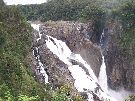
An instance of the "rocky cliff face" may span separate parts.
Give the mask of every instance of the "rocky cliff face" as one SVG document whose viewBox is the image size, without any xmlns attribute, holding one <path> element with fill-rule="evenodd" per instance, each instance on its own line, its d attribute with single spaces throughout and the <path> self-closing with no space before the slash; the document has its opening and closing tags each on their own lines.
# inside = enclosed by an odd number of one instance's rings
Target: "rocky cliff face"
<svg viewBox="0 0 135 101">
<path fill-rule="evenodd" d="M 42 27 L 43 29 L 47 34 L 48 35 L 52 36 L 60 40 L 64 41 L 74 54 L 75 53 L 80 54 L 83 58 L 91 67 L 96 75 L 97 77 L 100 69 L 100 67 L 102 63 L 102 58 L 99 47 L 95 44 L 94 44 L 90 41 L 88 36 L 86 34 L 89 32 L 85 31 L 87 32 L 83 31 L 88 29 L 86 28 L 88 28 L 86 24 L 80 23 L 61 22 L 58 22 L 57 25 L 57 27 L 53 27 L 49 26 L 45 27 L 45 26 Z M 83 26 L 83 29 L 79 28 L 82 26 Z"/>
<path fill-rule="evenodd" d="M 99 47 L 95 44 L 94 44 L 89 40 L 85 30 L 87 29 L 87 25 L 80 23 L 75 23 L 67 22 L 61 21 L 63 22 L 50 22 L 49 24 L 45 23 L 46 24 L 41 25 L 39 29 L 41 34 L 42 34 L 40 39 L 38 40 L 37 40 L 40 36 L 36 30 L 33 31 L 33 41 L 32 50 L 34 46 L 35 47 L 38 47 L 38 53 L 40 57 L 40 60 L 43 65 L 43 66 L 49 77 L 49 82 L 51 83 L 54 88 L 58 87 L 61 85 L 66 83 L 71 85 L 75 92 L 76 90 L 73 85 L 74 85 L 74 80 L 71 75 L 69 70 L 68 69 L 66 64 L 65 64 L 55 55 L 48 49 L 45 43 L 46 35 L 48 35 L 58 39 L 59 40 L 61 40 L 66 43 L 73 53 L 77 53 L 81 55 L 86 62 L 90 65 L 97 77 L 98 77 L 99 72 L 101 64 L 102 64 L 102 58 L 101 53 Z M 36 65 L 37 60 L 36 57 L 33 61 L 34 65 Z M 41 77 L 36 75 L 35 78 L 37 78 L 38 81 Z M 71 61 L 75 64 L 79 64 L 75 61 Z M 81 29 L 81 26 L 83 26 L 83 29 Z"/>
<path fill-rule="evenodd" d="M 114 26 L 110 24 L 106 24 L 108 25 L 105 25 L 105 36 L 106 34 L 105 41 L 105 46 L 101 48 L 103 48 L 103 52 L 105 59 L 107 74 L 108 80 L 108 84 L 111 89 L 118 90 L 122 88 L 122 87 L 126 90 L 131 91 L 135 91 L 135 66 L 132 62 L 132 58 L 131 58 L 133 54 L 133 50 L 130 51 L 130 53 L 123 49 L 125 48 L 120 47 L 120 44 L 119 46 L 118 41 L 115 36 L 113 32 L 114 32 Z"/>
<path fill-rule="evenodd" d="M 51 29 L 44 29 L 43 26 L 40 26 L 40 33 L 42 33 L 42 35 L 40 39 L 38 40 L 36 40 L 40 37 L 38 31 L 34 30 L 33 31 L 33 40 L 32 51 L 33 49 L 33 48 L 37 48 L 38 46 L 38 52 L 36 51 L 34 52 L 35 58 L 32 59 L 34 66 L 35 67 L 37 66 L 38 60 L 36 57 L 36 54 L 40 56 L 41 57 L 38 57 L 43 65 L 44 69 L 46 72 L 48 76 L 48 80 L 50 84 L 51 83 L 53 88 L 59 87 L 64 84 L 69 84 L 74 88 L 73 84 L 74 82 L 74 81 L 71 75 L 70 74 L 69 70 L 67 69 L 67 65 L 65 64 L 61 61 L 59 59 L 56 55 L 53 55 L 53 54 L 47 47 L 45 43 L 45 41 L 47 33 L 46 31 L 48 31 Z M 42 75 L 38 75 L 36 74 L 37 70 L 35 69 L 34 75 L 35 73 L 35 79 L 39 82 L 43 82 L 42 77 Z M 52 28 L 51 30 L 53 30 Z"/>
</svg>

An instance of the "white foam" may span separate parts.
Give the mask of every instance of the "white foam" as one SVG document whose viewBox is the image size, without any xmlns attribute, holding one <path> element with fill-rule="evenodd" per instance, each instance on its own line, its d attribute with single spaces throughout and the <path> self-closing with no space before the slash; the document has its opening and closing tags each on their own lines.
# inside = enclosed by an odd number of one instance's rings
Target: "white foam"
<svg viewBox="0 0 135 101">
<path fill-rule="evenodd" d="M 48 76 L 45 70 L 44 69 L 43 65 L 39 59 L 40 59 L 39 56 L 40 58 L 39 54 L 36 58 L 38 61 L 39 66 L 37 66 L 39 70 L 39 73 L 42 75 L 45 82 L 45 83 L 49 83 L 48 78 Z M 35 39 L 37 40 L 37 43 L 41 38 L 42 34 L 40 34 L 40 29 L 39 31 L 40 24 L 31 24 L 32 28 L 33 27 L 37 32 L 38 30 L 39 38 Z M 35 47 L 35 48 L 37 52 L 38 55 L 39 51 L 38 47 Z M 33 51 L 33 56 L 34 54 L 34 49 Z"/>
<path fill-rule="evenodd" d="M 128 92 L 123 89 L 119 90 L 120 91 L 115 91 L 109 88 L 107 82 L 106 68 L 104 60 L 104 56 L 103 58 L 103 62 L 101 66 L 98 80 L 101 87 L 106 93 L 116 99 L 118 100 L 116 101 L 125 101 L 123 100 L 129 96 L 127 95 L 131 93 L 129 92 Z"/>
<path fill-rule="evenodd" d="M 49 49 L 53 52 L 53 54 L 57 55 L 59 58 L 61 60 L 66 64 L 68 65 L 68 69 L 70 70 L 71 74 L 75 80 L 74 86 L 76 87 L 79 92 L 87 92 L 89 99 L 88 97 L 88 101 L 93 101 L 92 94 L 90 92 L 92 91 L 93 92 L 101 99 L 110 99 L 110 101 L 117 101 L 116 99 L 110 96 L 101 90 L 100 90 L 96 93 L 95 93 L 95 89 L 99 86 L 97 86 L 98 81 L 93 71 L 89 65 L 85 62 L 79 54 L 75 54 L 71 52 L 71 51 L 67 46 L 65 43 L 60 40 L 57 40 L 57 39 L 50 36 L 46 36 L 48 37 L 48 40 L 46 40 L 46 44 Z M 72 63 L 68 60 L 72 59 L 83 64 L 84 67 L 85 65 L 85 69 L 86 67 L 90 75 L 87 75 L 85 71 L 78 65 L 72 65 Z"/>
<path fill-rule="evenodd" d="M 39 28 L 40 24 L 31 24 L 32 27 L 39 32 Z"/>
</svg>

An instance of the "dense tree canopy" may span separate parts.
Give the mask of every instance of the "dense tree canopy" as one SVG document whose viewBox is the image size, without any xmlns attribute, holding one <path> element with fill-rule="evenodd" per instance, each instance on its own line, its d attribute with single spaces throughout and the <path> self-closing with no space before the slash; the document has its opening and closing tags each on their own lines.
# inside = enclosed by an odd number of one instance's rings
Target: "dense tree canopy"
<svg viewBox="0 0 135 101">
<path fill-rule="evenodd" d="M 105 22 L 109 21 L 118 25 L 116 29 L 116 34 L 120 43 L 126 46 L 123 48 L 130 48 L 126 44 L 128 43 L 131 48 L 135 42 L 135 4 L 134 0 L 49 0 L 45 3 L 41 4 L 23 5 L 13 6 L 8 6 L 4 4 L 3 0 L 0 0 L 0 100 L 12 100 L 16 101 L 20 99 L 25 99 L 21 101 L 32 100 L 43 101 L 43 99 L 47 99 L 49 101 L 63 101 L 63 99 L 71 99 L 66 94 L 67 90 L 71 90 L 72 89 L 68 86 L 62 86 L 60 89 L 57 89 L 52 92 L 51 90 L 44 91 L 43 88 L 47 88 L 47 85 L 43 85 L 36 82 L 33 78 L 29 72 L 28 67 L 29 69 L 28 57 L 32 40 L 31 35 L 32 28 L 27 22 L 27 20 L 39 20 L 43 22 L 46 21 L 51 20 L 55 21 L 59 20 L 74 21 L 93 22 L 93 30 L 96 34 L 100 33 L 103 27 Z M 81 101 L 81 97 L 77 98 L 73 96 L 74 101 Z M 64 87 L 65 91 L 62 91 Z M 64 92 L 64 97 L 63 95 Z"/>
<path fill-rule="evenodd" d="M 47 2 L 42 4 L 26 5 L 17 5 L 20 7 L 27 17 L 27 20 L 39 20 L 43 22 L 46 21 L 50 20 L 55 21 L 60 20 L 69 21 L 73 21 L 90 22 L 90 20 L 93 24 L 93 29 L 92 29 L 97 36 L 99 37 L 103 27 L 103 25 L 105 21 L 105 14 L 106 16 L 105 6 L 102 6 L 103 2 L 99 0 L 50 0 Z"/>
<path fill-rule="evenodd" d="M 27 17 L 27 20 L 39 20 L 43 21 L 52 20 L 56 21 L 57 20 L 77 20 L 77 16 L 78 12 L 80 12 L 84 7 L 85 9 L 86 4 L 87 6 L 89 2 L 89 0 L 82 0 L 84 1 L 80 0 L 50 0 L 46 3 L 45 3 L 38 5 L 37 4 L 33 5 L 20 5 L 21 9 L 23 10 Z"/>
<path fill-rule="evenodd" d="M 72 90 L 70 86 L 68 85 L 64 85 L 52 91 L 50 88 L 52 87 L 48 84 L 43 84 L 35 81 L 35 80 L 30 70 L 30 65 L 31 63 L 29 59 L 30 57 L 30 49 L 32 42 L 32 29 L 30 25 L 27 21 L 24 14 L 18 7 L 14 6 L 9 6 L 5 5 L 3 1 L 0 1 L 0 101 L 45 101 L 43 100 L 52 101 L 65 101 L 65 99 L 67 99 L 66 101 L 73 99 L 73 101 L 81 101 L 82 97 L 76 97 L 76 95 L 69 96 L 65 94 L 70 91 L 68 90 Z"/>
</svg>

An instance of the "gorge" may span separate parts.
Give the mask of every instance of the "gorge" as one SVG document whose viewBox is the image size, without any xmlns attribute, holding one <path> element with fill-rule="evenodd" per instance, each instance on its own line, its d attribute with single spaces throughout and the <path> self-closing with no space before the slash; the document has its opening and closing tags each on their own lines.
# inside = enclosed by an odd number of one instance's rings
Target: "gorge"
<svg viewBox="0 0 135 101">
<path fill-rule="evenodd" d="M 134 0 L 49 0 L 46 2 L 41 4 L 23 5 L 6 5 L 3 0 L 0 0 L 0 101 L 134 101 L 135 99 L 135 33 L 135 4 Z"/>
<path fill-rule="evenodd" d="M 61 74 L 51 74 L 52 68 L 54 68 L 58 68 L 57 72 L 59 71 L 63 72 L 68 71 L 69 74 L 65 73 L 62 73 L 62 81 L 63 80 L 67 82 L 72 84 L 73 88 L 77 90 L 77 92 L 81 92 L 86 93 L 88 98 L 86 99 L 89 101 L 97 101 L 97 99 L 94 99 L 94 98 L 93 94 L 97 96 L 98 96 L 98 100 L 103 100 L 118 101 L 124 101 L 125 97 L 126 99 L 129 92 L 128 92 L 121 88 L 117 91 L 111 90 L 108 86 L 107 82 L 106 67 L 104 60 L 104 57 L 101 52 L 104 52 L 103 48 L 105 48 L 105 39 L 106 41 L 104 34 L 104 29 L 102 35 L 101 33 L 100 45 L 92 44 L 88 38 L 83 36 L 88 32 L 85 32 L 82 36 L 79 27 L 79 23 L 77 24 L 65 22 L 61 21 L 62 27 L 56 28 L 51 27 L 46 27 L 42 25 L 36 24 L 32 24 L 32 25 L 35 30 L 34 36 L 36 37 L 36 43 L 34 43 L 34 47 L 38 45 L 40 52 L 36 52 L 40 54 L 41 54 L 43 64 L 45 68 L 46 72 L 48 72 L 48 77 L 46 74 L 45 78 L 51 78 L 50 81 L 53 85 L 54 86 L 56 86 L 56 82 L 60 82 L 61 77 L 60 76 Z M 82 38 L 82 40 L 86 40 L 85 41 L 74 43 L 73 47 L 69 45 L 71 48 L 73 52 L 71 52 L 71 51 L 66 44 L 73 41 L 72 39 L 76 40 L 80 40 L 77 38 Z M 47 59 L 51 58 L 50 65 L 54 65 L 50 68 L 46 68 L 49 66 L 46 67 L 47 60 L 43 59 L 47 56 L 48 57 Z M 84 57 L 88 62 L 90 58 L 91 60 L 93 64 L 93 65 L 92 65 L 94 69 L 92 70 L 90 61 L 88 65 L 86 61 L 84 61 L 82 57 Z M 86 57 L 85 57 L 88 52 L 94 51 L 92 50 L 96 50 L 96 53 L 90 53 L 89 57 Z M 47 49 L 52 56 L 49 55 L 43 52 L 45 50 L 43 49 Z M 90 46 L 89 50 L 87 46 L 81 48 L 80 45 L 84 45 L 87 44 Z M 71 39 L 66 39 L 69 33 Z M 95 59 L 95 63 L 94 65 L 93 60 Z M 53 59 L 57 57 L 57 60 Z M 98 66 L 95 66 L 95 64 L 98 64 Z M 66 31 L 64 30 L 68 30 L 68 33 Z M 91 54 L 95 56 L 90 56 Z M 58 63 L 62 65 L 57 65 Z M 98 58 L 97 61 L 95 58 Z M 60 41 L 63 40 L 64 42 Z M 70 28 L 71 31 L 69 31 Z M 81 31 L 84 32 L 84 31 L 85 30 Z M 45 47 L 44 48 L 40 48 L 43 47 Z M 57 38 L 52 38 L 55 37 Z M 61 61 L 60 63 L 58 62 Z M 55 76 L 55 81 L 54 79 Z"/>
</svg>

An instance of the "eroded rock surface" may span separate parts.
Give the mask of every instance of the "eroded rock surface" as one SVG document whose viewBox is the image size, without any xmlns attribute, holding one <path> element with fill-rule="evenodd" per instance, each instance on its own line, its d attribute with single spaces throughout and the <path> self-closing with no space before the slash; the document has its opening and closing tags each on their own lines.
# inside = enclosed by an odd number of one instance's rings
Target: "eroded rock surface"
<svg viewBox="0 0 135 101">
<path fill-rule="evenodd" d="M 47 74 L 49 79 L 49 83 L 51 83 L 53 88 L 59 87 L 61 85 L 66 83 L 71 85 L 74 90 L 74 92 L 77 92 L 74 86 L 74 80 L 69 70 L 68 71 L 68 66 L 64 63 L 55 55 L 47 48 L 45 40 L 47 39 L 46 35 L 48 35 L 58 39 L 59 40 L 61 40 L 66 43 L 66 45 L 70 48 L 72 52 L 76 54 L 80 54 L 85 61 L 90 65 L 94 72 L 97 77 L 99 73 L 101 64 L 102 64 L 102 58 L 100 50 L 97 44 L 93 44 L 89 39 L 89 37 L 87 34 L 88 32 L 86 31 L 87 27 L 87 25 L 82 23 L 75 23 L 67 22 L 61 21 L 63 22 L 53 22 L 53 25 L 48 25 L 44 24 L 39 27 L 40 34 L 35 30 L 33 32 L 33 41 L 32 48 L 34 47 L 38 47 L 39 52 L 38 52 L 40 60 Z M 78 65 L 82 65 L 75 61 L 71 61 Z M 35 60 L 32 61 L 37 61 L 36 57 Z M 41 33 L 43 35 L 40 35 Z M 88 71 L 86 70 L 85 70 L 86 72 Z M 83 25 L 83 29 L 82 27 Z M 34 63 L 36 62 L 32 62 Z"/>
<path fill-rule="evenodd" d="M 58 39 L 59 40 L 60 40 L 64 41 L 71 50 L 73 53 L 80 54 L 85 61 L 90 65 L 97 77 L 98 77 L 98 72 L 99 74 L 100 67 L 102 63 L 102 58 L 100 50 L 98 46 L 96 45 L 98 44 L 93 44 L 89 39 L 89 35 L 87 35 L 88 31 L 89 30 L 85 31 L 84 30 L 88 29 L 87 25 L 82 23 L 76 23 L 64 22 L 60 22 L 56 25 L 60 25 L 54 28 L 50 26 L 44 27 L 46 26 L 43 26 L 43 30 L 47 33 L 46 34 L 54 37 Z M 82 27 L 83 25 L 83 29 Z"/>
<path fill-rule="evenodd" d="M 113 32 L 114 31 L 113 27 L 114 28 L 111 24 L 107 24 L 105 27 L 105 34 L 107 37 L 107 42 L 105 48 L 104 46 L 104 51 L 103 53 L 105 58 L 106 68 L 107 72 L 108 84 L 111 89 L 118 90 L 122 88 L 122 87 L 126 90 L 131 91 L 135 91 L 135 66 L 132 62 L 132 58 L 130 57 L 132 57 L 134 52 L 132 48 L 130 51 L 130 53 L 125 50 L 124 48 L 120 47 L 120 46 Z"/>
</svg>

